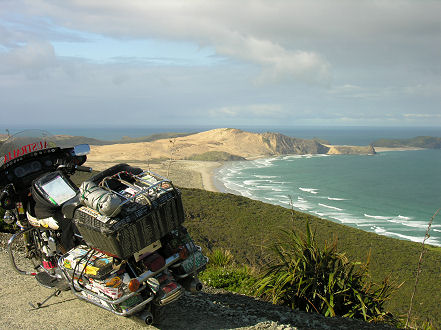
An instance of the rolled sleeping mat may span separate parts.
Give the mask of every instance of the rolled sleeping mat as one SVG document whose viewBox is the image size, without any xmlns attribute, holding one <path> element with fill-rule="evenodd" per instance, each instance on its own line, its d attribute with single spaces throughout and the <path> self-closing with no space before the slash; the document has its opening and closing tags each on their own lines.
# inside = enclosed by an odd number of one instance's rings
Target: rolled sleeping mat
<svg viewBox="0 0 441 330">
<path fill-rule="evenodd" d="M 88 207 L 97 211 L 101 214 L 106 216 L 113 217 L 119 214 L 121 210 L 121 206 L 120 206 L 123 201 L 119 196 L 112 192 L 107 190 L 100 187 L 92 181 L 84 181 L 79 188 L 80 192 L 79 199 L 82 204 Z"/>
</svg>

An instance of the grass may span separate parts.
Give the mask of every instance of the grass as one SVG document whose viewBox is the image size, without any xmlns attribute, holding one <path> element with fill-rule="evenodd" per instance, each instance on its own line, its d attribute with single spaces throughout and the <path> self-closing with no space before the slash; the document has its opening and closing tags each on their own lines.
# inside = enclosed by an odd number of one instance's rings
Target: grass
<svg viewBox="0 0 441 330">
<path fill-rule="evenodd" d="M 182 189 L 187 219 L 185 224 L 194 239 L 208 252 L 219 248 L 229 250 L 235 257 L 237 264 L 260 268 L 270 262 L 271 258 L 266 248 L 277 240 L 282 229 L 293 229 L 299 232 L 305 231 L 306 221 L 310 223 L 312 231 L 316 233 L 317 244 L 324 246 L 326 240 L 331 241 L 333 237 L 338 238 L 338 252 L 344 252 L 350 262 L 365 261 L 370 252 L 369 271 L 372 281 L 379 283 L 389 275 L 396 283 L 404 283 L 384 306 L 397 317 L 406 318 L 414 283 L 414 278 L 421 249 L 420 244 L 408 241 L 399 240 L 355 229 L 299 212 L 230 194 L 216 193 L 195 189 Z M 414 323 L 421 323 L 428 319 L 436 328 L 441 328 L 441 316 L 439 312 L 439 298 L 441 294 L 441 250 L 437 248 L 428 248 L 425 256 L 412 312 Z"/>
<path fill-rule="evenodd" d="M 209 261 L 206 270 L 199 274 L 199 278 L 204 284 L 212 287 L 219 288 L 238 293 L 250 295 L 254 293 L 254 287 L 257 280 L 257 275 L 255 271 L 246 265 L 238 265 L 233 255 L 229 250 L 221 249 L 214 249 L 212 252 L 208 253 Z"/>
<path fill-rule="evenodd" d="M 201 161 L 232 161 L 245 160 L 245 158 L 225 152 L 219 151 L 210 151 L 200 154 L 193 155 L 189 157 L 188 156 L 188 160 Z"/>
</svg>

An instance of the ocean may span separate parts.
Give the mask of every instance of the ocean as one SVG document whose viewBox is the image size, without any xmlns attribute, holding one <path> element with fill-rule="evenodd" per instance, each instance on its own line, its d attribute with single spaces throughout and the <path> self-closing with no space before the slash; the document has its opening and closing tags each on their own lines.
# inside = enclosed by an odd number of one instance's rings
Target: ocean
<svg viewBox="0 0 441 330">
<path fill-rule="evenodd" d="M 290 155 L 250 161 L 230 162 L 219 169 L 215 176 L 220 190 L 242 195 L 254 199 L 294 209 L 336 222 L 363 230 L 400 239 L 422 242 L 432 215 L 441 207 L 441 150 L 411 150 L 382 152 L 375 155 Z M 338 130 L 323 130 L 317 129 L 302 132 L 284 131 L 288 135 L 309 138 L 316 137 L 328 140 L 333 144 L 366 145 L 379 138 L 407 138 L 421 135 L 432 136 L 441 136 L 440 128 L 397 128 L 386 130 L 379 128 L 346 129 Z M 441 214 L 434 219 L 430 233 L 429 244 L 441 246 Z"/>
<path fill-rule="evenodd" d="M 430 218 L 441 205 L 441 150 L 384 151 L 373 156 L 361 155 L 294 155 L 240 162 L 228 162 L 215 173 L 218 189 L 270 203 L 305 212 L 339 223 L 391 237 L 419 242 L 423 240 Z M 317 138 L 329 141 L 332 144 L 367 145 L 380 138 L 409 138 L 417 136 L 434 136 L 441 137 L 441 127 L 281 127 L 237 127 L 247 131 L 258 132 L 272 131 L 300 138 Z M 43 128 L 54 134 L 80 135 L 107 140 L 118 140 L 124 136 L 137 137 L 163 132 L 199 132 L 215 127 L 149 127 L 127 128 L 122 127 L 106 128 L 85 127 L 81 128 Z M 434 219 L 428 243 L 441 246 L 441 214 Z M 16 128 L 11 133 L 20 129 Z"/>
</svg>

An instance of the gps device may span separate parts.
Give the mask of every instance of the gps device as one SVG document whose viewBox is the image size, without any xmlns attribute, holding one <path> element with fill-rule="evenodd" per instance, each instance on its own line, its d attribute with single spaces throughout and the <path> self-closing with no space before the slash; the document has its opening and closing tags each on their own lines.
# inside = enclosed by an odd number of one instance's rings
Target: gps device
<svg viewBox="0 0 441 330">
<path fill-rule="evenodd" d="M 43 200 L 51 206 L 56 207 L 61 206 L 62 204 L 76 196 L 78 190 L 74 184 L 60 171 L 55 171 L 44 175 L 35 180 L 33 184 L 34 191 L 32 193 L 33 197 L 40 202 Z"/>
</svg>

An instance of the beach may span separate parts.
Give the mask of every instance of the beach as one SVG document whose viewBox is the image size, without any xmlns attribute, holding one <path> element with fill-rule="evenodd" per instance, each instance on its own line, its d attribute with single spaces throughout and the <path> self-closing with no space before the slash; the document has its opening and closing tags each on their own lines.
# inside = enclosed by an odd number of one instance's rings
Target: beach
<svg viewBox="0 0 441 330">
<path fill-rule="evenodd" d="M 424 148 L 414 147 L 375 147 L 375 151 L 378 152 L 382 152 L 399 151 L 409 151 L 424 150 Z"/>
</svg>

